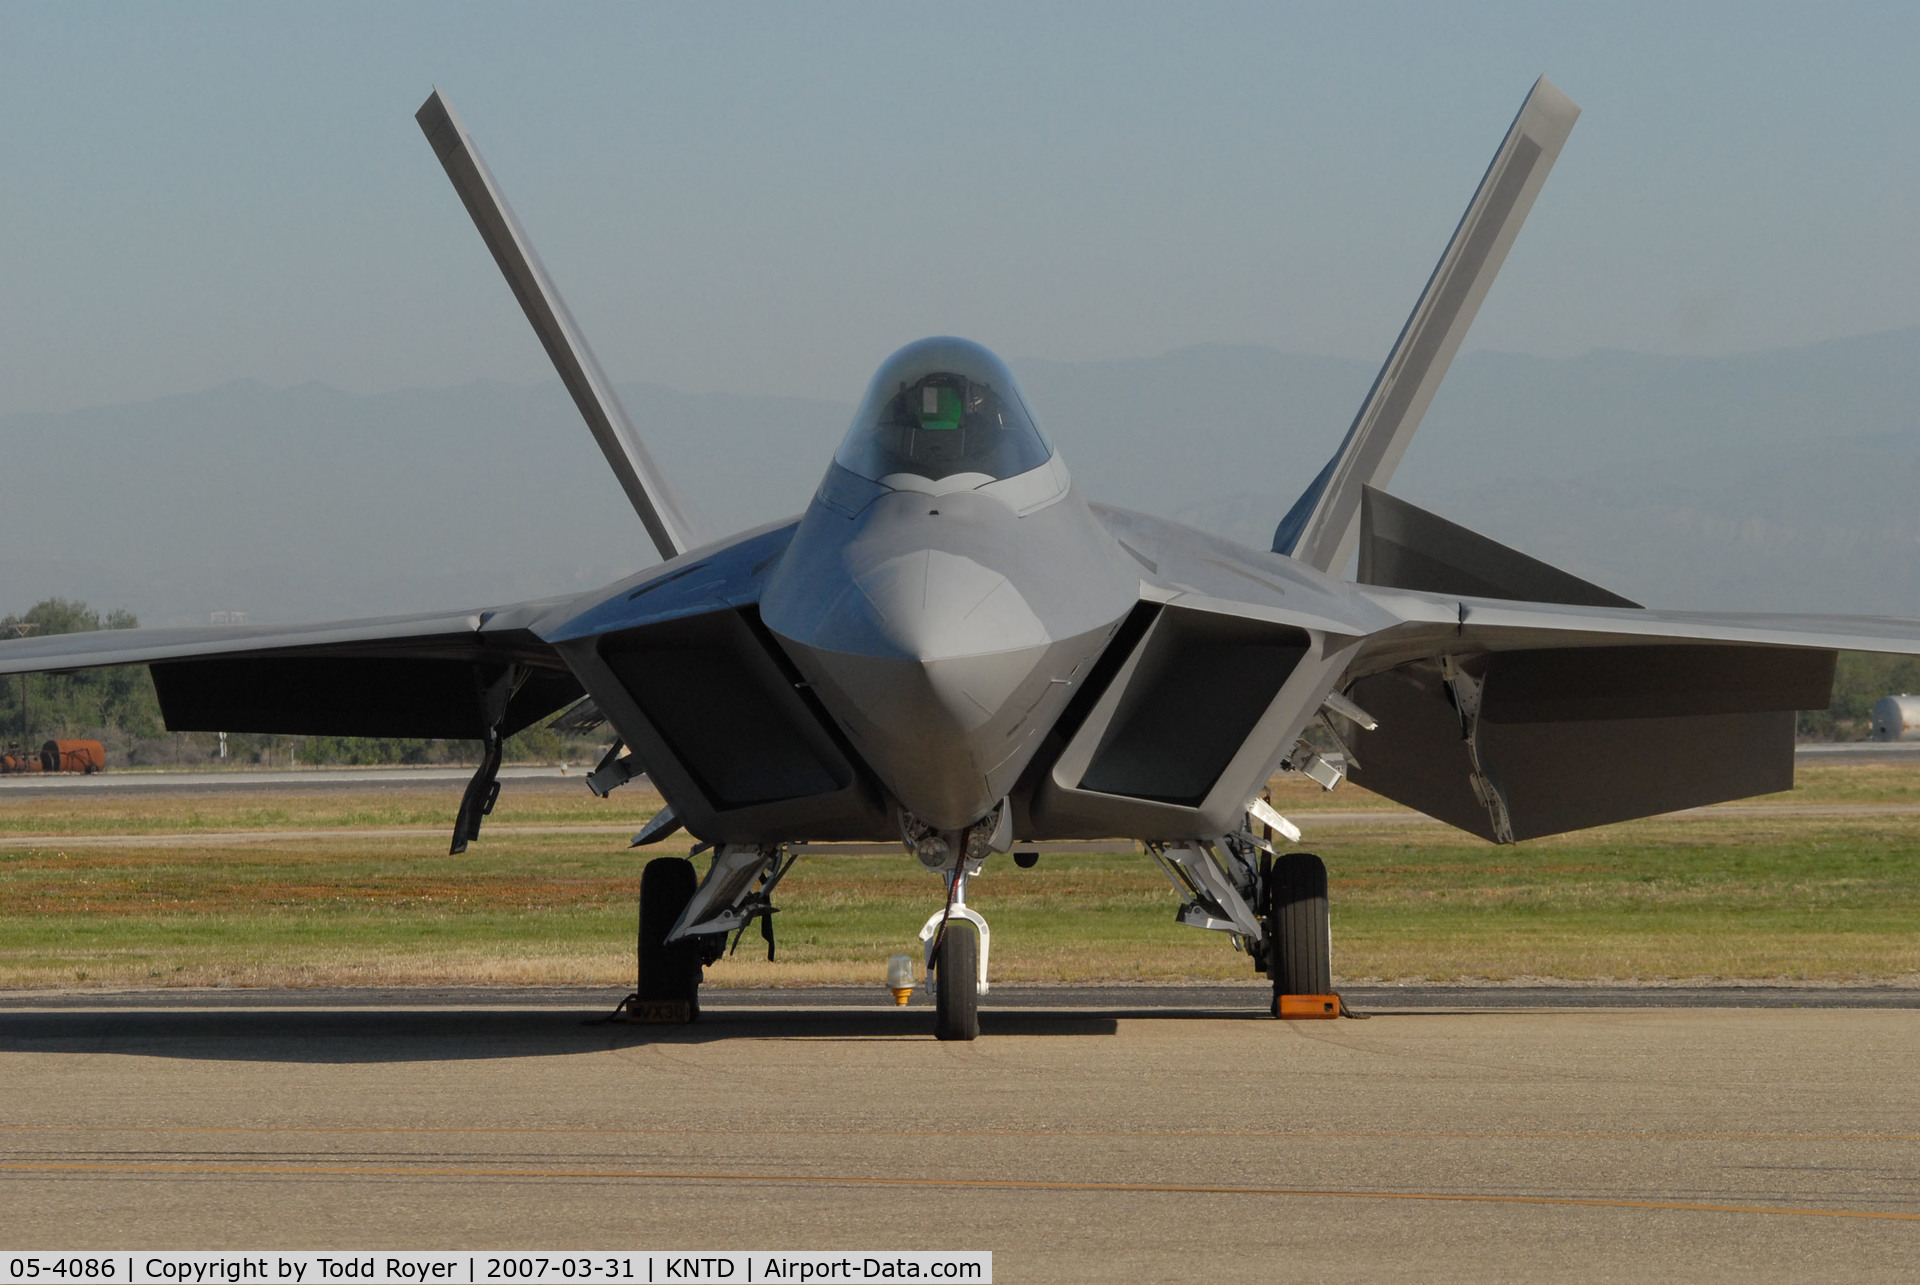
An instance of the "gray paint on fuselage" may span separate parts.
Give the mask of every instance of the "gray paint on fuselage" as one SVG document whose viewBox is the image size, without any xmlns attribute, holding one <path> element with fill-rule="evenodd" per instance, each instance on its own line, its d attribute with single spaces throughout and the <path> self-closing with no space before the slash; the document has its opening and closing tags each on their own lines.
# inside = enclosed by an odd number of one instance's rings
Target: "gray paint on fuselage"
<svg viewBox="0 0 1920 1285">
<path fill-rule="evenodd" d="M 543 632 L 548 642 L 559 644 L 723 608 L 745 606 L 757 602 L 771 568 L 776 565 L 798 527 L 798 517 L 789 517 L 692 550 L 665 563 L 652 566 L 620 582 L 575 599 L 559 625 Z"/>
<path fill-rule="evenodd" d="M 761 602 L 762 618 L 870 766 L 902 805 L 938 829 L 956 829 L 978 820 L 1008 793 L 1073 691 L 1138 597 L 1138 565 L 1117 546 L 1076 491 L 1023 517 L 994 494 L 967 490 L 934 497 L 911 491 L 887 491 L 854 508 L 838 498 L 865 489 L 830 476 L 769 581 Z"/>
</svg>

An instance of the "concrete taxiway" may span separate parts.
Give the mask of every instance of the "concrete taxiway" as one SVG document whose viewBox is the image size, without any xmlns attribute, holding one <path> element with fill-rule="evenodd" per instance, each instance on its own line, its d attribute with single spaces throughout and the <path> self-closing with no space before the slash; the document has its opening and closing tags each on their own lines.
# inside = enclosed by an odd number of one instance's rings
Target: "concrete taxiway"
<svg viewBox="0 0 1920 1285">
<path fill-rule="evenodd" d="M 444 789 L 457 794 L 474 775 L 474 765 L 436 766 L 311 767 L 302 769 L 234 769 L 195 771 L 111 771 L 95 774 L 63 773 L 26 773 L 0 776 L 0 797 L 76 792 L 116 793 L 153 791 L 226 792 L 261 790 L 363 790 L 371 787 Z M 585 792 L 584 776 L 591 766 L 505 765 L 499 770 L 499 778 L 519 788 L 570 788 Z M 647 778 L 637 775 L 628 784 L 644 786 Z"/>
<path fill-rule="evenodd" d="M 51 793 L 173 791 L 225 793 L 266 789 L 311 791 L 358 790 L 375 787 L 444 789 L 457 794 L 472 777 L 474 765 L 389 765 L 356 767 L 234 768 L 215 770 L 122 770 L 90 775 L 64 773 L 0 775 L 0 798 Z M 1882 742 L 1809 743 L 1796 746 L 1796 761 L 1801 764 L 1879 763 L 1920 764 L 1920 742 Z M 585 791 L 584 778 L 592 763 L 565 765 L 505 765 L 498 775 L 515 789 L 571 789 Z M 630 794 L 646 787 L 646 777 L 638 775 L 625 787 Z"/>
<path fill-rule="evenodd" d="M 1920 1254 L 1920 1107 L 1910 1075 L 1920 1048 L 1920 996 L 1910 991 L 1773 988 L 1643 991 L 1408 988 L 1354 993 L 1371 1020 L 1282 1024 L 1259 1016 L 1254 987 L 996 991 L 977 1044 L 935 1043 L 924 1008 L 896 1010 L 862 993 L 715 992 L 703 1021 L 686 1029 L 585 1024 L 611 996 L 569 991 L 7 996 L 0 1014 L 0 1223 L 8 1246 L 988 1248 L 1001 1281 L 1304 1279 L 1908 1279 Z"/>
</svg>

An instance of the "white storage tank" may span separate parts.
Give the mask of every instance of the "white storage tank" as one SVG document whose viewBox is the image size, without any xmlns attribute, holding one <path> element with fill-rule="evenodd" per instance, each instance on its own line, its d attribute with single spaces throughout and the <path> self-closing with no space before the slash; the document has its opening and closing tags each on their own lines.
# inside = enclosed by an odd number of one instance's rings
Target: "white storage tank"
<svg viewBox="0 0 1920 1285">
<path fill-rule="evenodd" d="M 1871 715 L 1870 739 L 1877 741 L 1899 741 L 1920 740 L 1920 696 L 1903 694 L 1881 698 L 1875 703 Z"/>
</svg>

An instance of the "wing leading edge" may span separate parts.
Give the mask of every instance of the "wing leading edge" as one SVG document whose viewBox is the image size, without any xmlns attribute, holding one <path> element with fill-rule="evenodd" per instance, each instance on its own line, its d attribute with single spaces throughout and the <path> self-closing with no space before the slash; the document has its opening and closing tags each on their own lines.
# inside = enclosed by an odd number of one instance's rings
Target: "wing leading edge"
<svg viewBox="0 0 1920 1285">
<path fill-rule="evenodd" d="M 470 613 L 434 613 L 318 625 L 112 630 L 0 642 L 0 674 L 139 664 L 150 666 L 168 729 L 294 734 L 486 739 L 490 730 L 508 736 L 580 697 L 583 688 L 536 629 L 569 601 L 562 599 Z"/>
</svg>

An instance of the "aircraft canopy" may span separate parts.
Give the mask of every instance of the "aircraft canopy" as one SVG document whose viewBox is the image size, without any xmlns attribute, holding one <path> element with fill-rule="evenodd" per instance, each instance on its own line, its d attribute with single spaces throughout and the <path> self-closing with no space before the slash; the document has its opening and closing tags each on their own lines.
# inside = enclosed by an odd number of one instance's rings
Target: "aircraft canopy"
<svg viewBox="0 0 1920 1285">
<path fill-rule="evenodd" d="M 1008 368 L 993 353 L 975 343 L 953 338 L 930 338 L 898 350 L 880 367 L 835 458 L 844 469 L 885 485 L 890 476 L 907 474 L 935 481 L 957 475 L 979 474 L 981 484 L 1026 473 L 1047 463 L 1053 448 L 1032 418 Z"/>
</svg>

